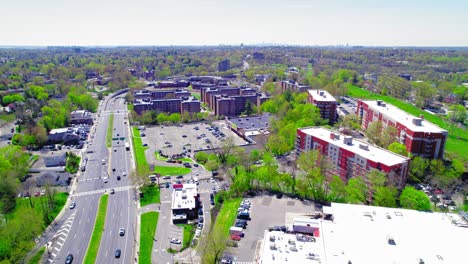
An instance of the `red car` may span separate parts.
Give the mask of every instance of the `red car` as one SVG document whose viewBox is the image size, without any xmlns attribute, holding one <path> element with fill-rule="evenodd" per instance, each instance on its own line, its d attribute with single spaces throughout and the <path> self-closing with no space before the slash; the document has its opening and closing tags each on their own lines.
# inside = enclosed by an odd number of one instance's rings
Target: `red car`
<svg viewBox="0 0 468 264">
<path fill-rule="evenodd" d="M 439 189 L 437 189 L 433 191 L 435 192 L 433 193 L 438 194 L 444 194 L 443 190 Z"/>
<path fill-rule="evenodd" d="M 240 241 L 241 239 L 242 238 L 238 235 L 233 235 L 235 234 L 231 235 L 231 239 L 235 241 Z"/>
</svg>

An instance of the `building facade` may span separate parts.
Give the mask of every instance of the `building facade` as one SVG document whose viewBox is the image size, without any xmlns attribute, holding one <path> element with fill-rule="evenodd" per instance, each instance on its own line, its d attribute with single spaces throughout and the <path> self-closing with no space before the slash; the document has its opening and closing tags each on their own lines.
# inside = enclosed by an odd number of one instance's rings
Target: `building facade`
<svg viewBox="0 0 468 264">
<path fill-rule="evenodd" d="M 373 168 L 386 174 L 388 181 L 400 188 L 404 187 L 407 177 L 410 159 L 384 149 L 356 140 L 349 136 L 342 135 L 321 127 L 309 127 L 297 129 L 296 148 L 299 151 L 318 150 L 321 154 L 326 156 L 332 167 L 327 171 L 328 176 L 338 175 L 344 182 L 353 177 L 362 176 L 367 183 L 367 175 Z"/>
<path fill-rule="evenodd" d="M 392 126 L 396 128 L 398 133 L 397 141 L 405 145 L 408 152 L 421 157 L 432 159 L 443 158 L 448 132 L 425 120 L 422 116 L 418 117 L 411 115 L 388 103 L 379 100 L 377 101 L 358 101 L 357 112 L 361 119 L 361 126 L 363 130 L 367 129 L 369 125 L 373 122 L 381 121 L 384 128 L 388 126 Z"/>
<path fill-rule="evenodd" d="M 321 117 L 323 119 L 328 119 L 331 124 L 335 123 L 337 119 L 337 102 L 335 98 L 330 94 L 326 91 L 322 90 L 308 90 L 308 95 L 307 102 L 313 104 L 319 108 Z"/>
</svg>

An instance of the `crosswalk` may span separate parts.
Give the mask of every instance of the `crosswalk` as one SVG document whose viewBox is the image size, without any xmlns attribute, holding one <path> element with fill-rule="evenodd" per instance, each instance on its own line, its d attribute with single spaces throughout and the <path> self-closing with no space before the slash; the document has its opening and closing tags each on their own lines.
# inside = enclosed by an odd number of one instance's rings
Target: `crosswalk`
<svg viewBox="0 0 468 264">
<path fill-rule="evenodd" d="M 67 237 L 75 218 L 75 213 L 73 213 L 61 227 L 61 229 L 56 232 L 56 233 L 51 240 L 52 242 L 46 246 L 50 247 L 49 248 L 48 252 L 50 252 L 50 254 L 48 260 L 49 263 L 53 263 L 56 257 L 60 251 Z"/>
<path fill-rule="evenodd" d="M 89 195 L 100 194 L 108 192 L 110 188 L 106 188 L 108 189 L 102 189 L 90 191 L 83 192 L 77 193 L 74 196 L 76 197 Z M 123 191 L 127 191 L 133 188 L 132 184 L 127 186 L 122 186 L 113 188 L 115 192 Z"/>
</svg>

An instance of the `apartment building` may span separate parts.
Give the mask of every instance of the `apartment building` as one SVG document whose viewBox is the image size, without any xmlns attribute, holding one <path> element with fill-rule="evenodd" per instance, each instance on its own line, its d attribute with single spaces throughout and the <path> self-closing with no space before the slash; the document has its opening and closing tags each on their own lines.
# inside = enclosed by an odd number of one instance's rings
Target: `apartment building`
<svg viewBox="0 0 468 264">
<path fill-rule="evenodd" d="M 305 92 L 312 87 L 306 85 L 300 84 L 293 80 L 284 80 L 282 81 L 281 82 L 281 87 L 283 91 L 289 90 L 295 92 Z"/>
<path fill-rule="evenodd" d="M 326 156 L 331 165 L 331 169 L 327 171 L 327 176 L 338 175 L 345 182 L 352 177 L 361 176 L 366 180 L 366 176 L 372 169 L 376 169 L 386 174 L 388 181 L 392 183 L 399 188 L 404 187 L 406 181 L 410 159 L 389 151 L 354 139 L 350 136 L 346 136 L 321 127 L 308 127 L 297 129 L 296 148 L 299 151 L 318 150 L 321 154 Z"/>
<path fill-rule="evenodd" d="M 331 94 L 326 91 L 322 90 L 308 90 L 308 95 L 307 102 L 313 104 L 319 108 L 322 119 L 328 119 L 331 125 L 335 123 L 337 118 L 337 102 L 335 98 Z"/>
<path fill-rule="evenodd" d="M 406 146 L 408 152 L 421 157 L 432 159 L 443 158 L 448 132 L 425 120 L 423 116 L 417 117 L 411 115 L 396 107 L 381 100 L 375 101 L 358 101 L 357 114 L 360 116 L 362 129 L 365 131 L 372 122 L 381 121 L 384 127 L 391 126 L 395 127 L 398 132 L 398 141 Z"/>
</svg>

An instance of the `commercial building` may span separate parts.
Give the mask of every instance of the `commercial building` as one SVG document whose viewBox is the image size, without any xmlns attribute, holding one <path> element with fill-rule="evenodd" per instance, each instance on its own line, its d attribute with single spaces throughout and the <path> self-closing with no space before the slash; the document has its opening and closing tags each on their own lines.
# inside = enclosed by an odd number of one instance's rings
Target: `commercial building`
<svg viewBox="0 0 468 264">
<path fill-rule="evenodd" d="M 366 180 L 366 176 L 372 168 L 378 170 L 386 174 L 388 181 L 400 188 L 404 187 L 409 169 L 409 158 L 401 156 L 387 150 L 354 139 L 350 136 L 346 136 L 321 127 L 310 127 L 306 128 L 300 128 L 297 130 L 296 149 L 299 151 L 318 150 L 322 154 L 326 156 L 332 167 L 327 172 L 328 176 L 337 175 L 345 182 L 352 177 L 361 176 Z"/>
<path fill-rule="evenodd" d="M 309 229 L 314 233 L 306 232 L 296 232 L 292 226 L 288 227 L 290 232 L 286 233 L 279 231 L 265 231 L 263 242 L 261 245 L 259 258 L 254 261 L 261 264 L 286 263 L 314 263 L 330 264 L 357 263 L 361 264 L 428 263 L 466 263 L 466 253 L 459 249 L 468 243 L 468 221 L 466 214 L 429 213 L 397 208 L 390 208 L 359 205 L 332 203 L 330 207 L 324 205 L 322 217 L 318 219 L 305 219 L 301 222 L 309 222 L 310 227 L 304 226 L 305 231 Z"/>
<path fill-rule="evenodd" d="M 269 126 L 270 120 L 273 116 L 269 113 L 265 113 L 259 116 L 240 117 L 226 118 L 227 127 L 234 131 L 239 135 L 243 137 L 246 137 L 259 134 L 268 133 Z"/>
<path fill-rule="evenodd" d="M 197 184 L 173 184 L 172 203 L 172 217 L 173 223 L 185 223 L 189 220 L 197 218 L 198 209 L 201 207 L 200 196 L 197 190 Z"/>
<path fill-rule="evenodd" d="M 91 113 L 85 110 L 77 110 L 70 113 L 70 124 L 74 125 L 83 124 L 87 124 L 92 125 L 93 123 L 93 118 L 91 115 Z"/>
<path fill-rule="evenodd" d="M 358 101 L 357 114 L 360 116 L 362 129 L 365 131 L 372 122 L 381 121 L 384 128 L 388 126 L 392 126 L 396 128 L 398 132 L 398 141 L 406 146 L 407 151 L 415 155 L 431 159 L 443 158 L 447 136 L 447 131 L 425 120 L 422 116 L 418 117 L 413 116 L 390 104 L 380 101 Z"/>
<path fill-rule="evenodd" d="M 331 94 L 326 91 L 322 90 L 308 90 L 308 95 L 307 102 L 312 104 L 319 108 L 322 119 L 327 119 L 332 124 L 336 122 L 337 116 L 337 102 L 335 98 Z"/>
</svg>

